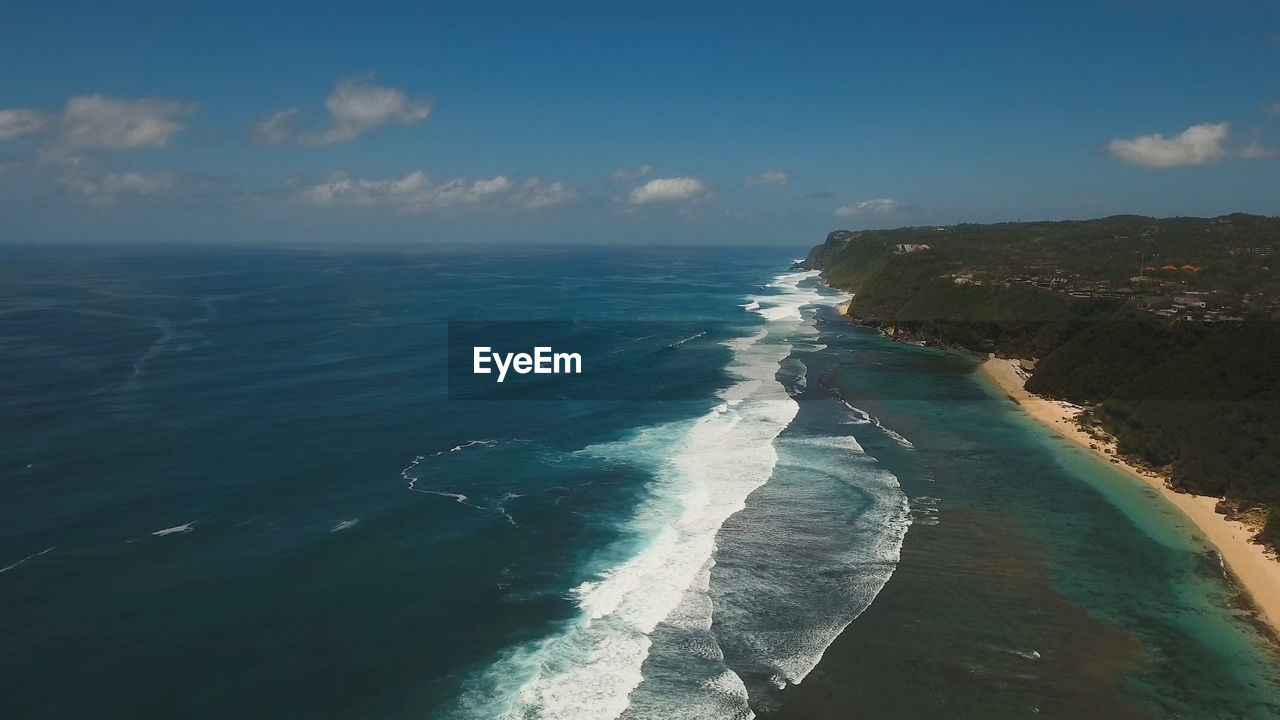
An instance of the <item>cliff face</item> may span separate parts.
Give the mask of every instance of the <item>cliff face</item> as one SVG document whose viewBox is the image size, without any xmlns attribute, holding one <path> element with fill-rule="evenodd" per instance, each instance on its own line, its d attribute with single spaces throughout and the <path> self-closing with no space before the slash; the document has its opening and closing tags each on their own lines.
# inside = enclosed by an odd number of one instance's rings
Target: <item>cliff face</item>
<svg viewBox="0 0 1280 720">
<path fill-rule="evenodd" d="M 860 236 L 860 233 L 844 230 L 835 230 L 828 234 L 824 243 L 811 249 L 804 260 L 800 265 L 802 269 L 811 270 L 822 270 L 829 259 L 834 257 L 852 240 Z"/>
</svg>

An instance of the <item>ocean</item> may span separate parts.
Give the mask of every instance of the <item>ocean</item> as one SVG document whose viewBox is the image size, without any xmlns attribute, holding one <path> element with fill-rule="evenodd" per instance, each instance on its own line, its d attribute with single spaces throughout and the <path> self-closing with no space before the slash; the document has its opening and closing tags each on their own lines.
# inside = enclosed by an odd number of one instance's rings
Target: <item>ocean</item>
<svg viewBox="0 0 1280 720">
<path fill-rule="evenodd" d="M 949 699 L 953 717 L 1079 717 L 1086 707 L 1131 717 L 1280 717 L 1275 644 L 1252 618 L 1204 540 L 1157 497 L 1026 420 L 959 355 L 893 343 L 838 316 L 844 296 L 789 265 L 799 249 L 267 249 L 150 247 L 5 248 L 0 272 L 0 590 L 0 693 L 7 717 L 680 718 L 895 715 L 926 697 Z M 488 378 L 459 369 L 473 335 L 515 348 L 547 344 L 583 355 L 581 376 Z"/>
</svg>

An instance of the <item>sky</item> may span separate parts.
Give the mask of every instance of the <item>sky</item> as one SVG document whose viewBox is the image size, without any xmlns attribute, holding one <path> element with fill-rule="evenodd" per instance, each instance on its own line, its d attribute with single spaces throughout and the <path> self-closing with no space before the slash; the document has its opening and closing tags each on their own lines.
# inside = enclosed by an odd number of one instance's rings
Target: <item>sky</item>
<svg viewBox="0 0 1280 720">
<path fill-rule="evenodd" d="M 865 3 L 418 3 L 363 9 L 356 3 L 152 3 L 8 2 L 0 9 L 0 242 L 423 243 L 813 244 L 832 229 L 1094 217 L 1123 213 L 1212 216 L 1231 212 L 1280 213 L 1280 3 L 1257 0 L 906 2 Z"/>
</svg>

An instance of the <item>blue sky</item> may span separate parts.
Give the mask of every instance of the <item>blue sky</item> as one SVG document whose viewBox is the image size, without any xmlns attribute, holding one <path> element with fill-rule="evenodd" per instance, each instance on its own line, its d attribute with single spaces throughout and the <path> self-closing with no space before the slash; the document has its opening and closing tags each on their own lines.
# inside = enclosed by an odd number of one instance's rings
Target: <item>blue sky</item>
<svg viewBox="0 0 1280 720">
<path fill-rule="evenodd" d="M 293 3 L 147 4 L 7 3 L 0 13 L 0 190 L 0 231 L 6 241 L 138 240 L 385 242 L 731 242 L 808 244 L 832 228 L 1098 216 L 1119 213 L 1211 215 L 1235 211 L 1280 213 L 1280 4 L 1268 2 L 1023 2 L 976 3 L 525 3 L 409 4 L 394 10 Z"/>
</svg>

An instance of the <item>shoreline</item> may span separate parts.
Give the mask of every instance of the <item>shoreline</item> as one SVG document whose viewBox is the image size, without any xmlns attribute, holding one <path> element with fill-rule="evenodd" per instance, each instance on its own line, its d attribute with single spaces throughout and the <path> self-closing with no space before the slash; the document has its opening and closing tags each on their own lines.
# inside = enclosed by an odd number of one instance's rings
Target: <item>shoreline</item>
<svg viewBox="0 0 1280 720">
<path fill-rule="evenodd" d="M 1268 555 L 1262 546 L 1250 541 L 1255 532 L 1242 522 L 1228 519 L 1214 510 L 1219 498 L 1174 491 L 1167 486 L 1163 477 L 1130 464 L 1114 454 L 1114 447 L 1088 434 L 1074 422 L 1080 408 L 1065 402 L 1050 400 L 1030 393 L 1024 387 L 1025 379 L 1019 372 L 1016 360 L 990 357 L 981 363 L 982 373 L 991 380 L 1031 418 L 1082 448 L 1156 490 L 1169 502 L 1178 508 L 1201 532 L 1217 551 L 1226 567 L 1252 601 L 1260 618 L 1276 635 L 1280 636 L 1280 562 Z"/>
</svg>

